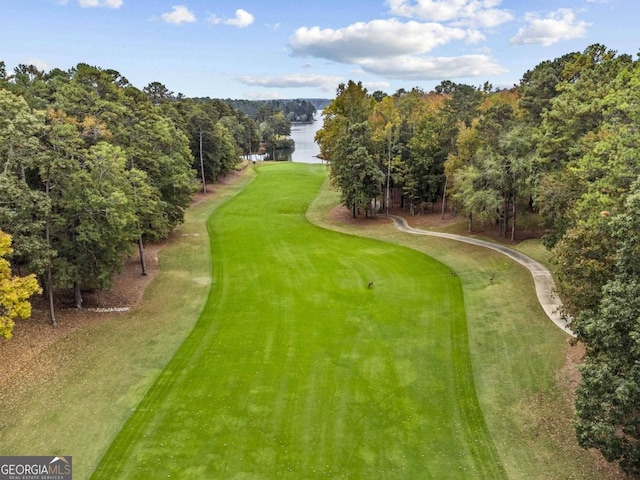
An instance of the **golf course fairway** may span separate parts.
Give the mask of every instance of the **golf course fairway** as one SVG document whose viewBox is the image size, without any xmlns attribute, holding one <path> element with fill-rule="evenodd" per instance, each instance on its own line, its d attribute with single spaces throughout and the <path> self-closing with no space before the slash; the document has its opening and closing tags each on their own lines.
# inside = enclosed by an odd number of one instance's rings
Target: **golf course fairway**
<svg viewBox="0 0 640 480">
<path fill-rule="evenodd" d="M 461 282 L 448 267 L 419 252 L 403 247 L 326 230 L 310 224 L 304 214 L 326 178 L 325 165 L 283 163 L 259 166 L 255 179 L 209 217 L 212 262 L 212 281 L 209 298 L 196 325 L 112 443 L 92 478 L 287 479 L 341 478 L 500 479 L 506 477 L 477 402 L 470 360 Z"/>
</svg>

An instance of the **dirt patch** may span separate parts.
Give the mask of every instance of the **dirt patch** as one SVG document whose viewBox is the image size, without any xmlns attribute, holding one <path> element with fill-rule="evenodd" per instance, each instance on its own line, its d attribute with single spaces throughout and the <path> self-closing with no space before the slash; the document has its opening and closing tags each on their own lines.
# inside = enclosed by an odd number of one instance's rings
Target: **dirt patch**
<svg viewBox="0 0 640 480">
<path fill-rule="evenodd" d="M 460 225 L 453 232 L 447 228 L 448 232 L 476 237 L 480 236 L 505 245 L 513 245 L 525 240 L 542 237 L 547 230 L 540 227 L 523 226 L 518 223 L 514 243 L 508 238 L 501 237 L 497 224 L 474 224 L 473 230 L 470 234 L 467 229 L 468 220 L 462 216 L 453 214 L 447 210 L 442 215 L 442 202 L 440 201 L 428 207 L 422 212 L 411 216 L 407 209 L 396 206 L 389 208 L 389 213 L 404 218 L 410 227 L 428 230 L 439 230 L 454 225 Z M 386 218 L 386 212 L 381 213 L 375 218 L 367 218 L 361 213 L 354 219 L 350 210 L 340 204 L 330 212 L 329 221 L 336 224 L 349 225 L 369 225 L 377 223 L 387 223 L 391 221 Z"/>
<path fill-rule="evenodd" d="M 202 190 L 197 192 L 192 196 L 191 205 L 192 206 L 198 205 L 203 201 L 214 196 L 220 186 L 232 184 L 238 180 L 246 172 L 242 171 L 235 171 L 235 170 L 223 175 L 219 176 L 217 182 L 214 184 L 210 184 L 206 186 L 207 193 L 205 195 Z"/>
<path fill-rule="evenodd" d="M 431 229 L 436 229 L 465 221 L 460 217 L 456 217 L 446 214 L 443 219 L 441 212 L 439 213 L 437 203 L 434 209 L 419 215 L 410 215 L 405 209 L 398 207 L 389 208 L 389 214 L 400 216 L 406 220 L 409 226 L 416 228 Z M 389 223 L 390 221 L 386 216 L 386 212 L 378 214 L 375 218 L 368 218 L 361 214 L 354 218 L 351 211 L 342 205 L 333 208 L 329 215 L 329 219 L 330 223 L 347 225 L 369 225 L 377 223 Z"/>
<path fill-rule="evenodd" d="M 559 373 L 558 382 L 564 389 L 567 393 L 566 400 L 570 411 L 574 413 L 575 394 L 581 378 L 579 368 L 586 351 L 586 345 L 570 337 L 567 341 L 565 353 L 565 362 L 564 366 Z M 595 449 L 589 449 L 588 452 L 593 457 L 599 477 L 605 480 L 622 480 L 628 478 L 621 470 L 617 464 L 607 462 L 600 452 Z M 573 433 L 573 425 L 569 428 Z"/>
<path fill-rule="evenodd" d="M 497 224 L 474 224 L 472 232 L 468 233 L 468 221 L 464 216 L 454 215 L 449 210 L 445 210 L 444 216 L 442 210 L 442 201 L 430 205 L 421 213 L 414 215 L 410 215 L 408 209 L 395 206 L 389 209 L 389 213 L 404 218 L 410 227 L 426 230 L 441 230 L 445 229 L 451 233 L 476 237 L 480 236 L 505 245 L 514 245 L 525 240 L 536 238 L 542 238 L 546 231 L 544 228 L 535 225 L 535 221 L 531 220 L 525 222 L 521 220 L 516 226 L 515 241 L 511 242 L 511 232 L 506 239 L 500 235 L 500 231 Z M 361 214 L 354 219 L 350 209 L 340 205 L 332 210 L 329 216 L 329 221 L 339 225 L 369 225 L 377 223 L 386 223 L 390 221 L 383 212 L 375 218 L 367 218 Z M 448 229 L 451 225 L 459 225 L 454 230 Z"/>
<path fill-rule="evenodd" d="M 11 340 L 0 339 L 0 357 L 2 364 L 0 371 L 0 386 L 35 359 L 42 351 L 76 331 L 96 321 L 103 321 L 118 314 L 118 312 L 96 312 L 89 309 L 133 308 L 139 303 L 147 286 L 159 272 L 158 252 L 165 244 L 154 244 L 146 247 L 145 252 L 147 275 L 142 275 L 139 255 L 132 256 L 126 261 L 122 272 L 115 277 L 113 287 L 109 290 L 92 292 L 83 294 L 83 309 L 79 310 L 71 307 L 70 297 L 63 297 L 56 303 L 56 315 L 57 327 L 51 326 L 48 310 L 43 299 L 35 299 L 32 318 L 26 321 L 16 322 Z"/>
<path fill-rule="evenodd" d="M 565 364 L 560 373 L 559 382 L 564 385 L 569 393 L 568 402 L 573 406 L 575 399 L 575 392 L 579 384 L 581 376 L 579 370 L 579 366 L 584 356 L 586 349 L 584 344 L 572 338 L 567 340 L 567 343 L 565 355 Z"/>
</svg>

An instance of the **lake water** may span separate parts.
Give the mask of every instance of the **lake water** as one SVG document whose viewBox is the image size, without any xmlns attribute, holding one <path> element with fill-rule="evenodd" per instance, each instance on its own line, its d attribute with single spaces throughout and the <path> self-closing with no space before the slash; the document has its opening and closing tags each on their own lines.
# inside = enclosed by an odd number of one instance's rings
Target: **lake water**
<svg viewBox="0 0 640 480">
<path fill-rule="evenodd" d="M 317 131 L 322 128 L 323 123 L 321 111 L 316 112 L 316 120 L 312 123 L 292 124 L 291 131 L 291 136 L 295 142 L 295 149 L 291 156 L 291 161 L 302 163 L 321 163 L 321 161 L 317 156 L 320 152 L 319 146 L 315 143 L 314 138 Z"/>
<path fill-rule="evenodd" d="M 271 152 L 267 155 L 253 154 L 250 158 L 258 161 L 271 159 L 271 155 L 275 155 L 275 160 L 280 161 L 290 161 L 302 163 L 319 163 L 323 162 L 317 156 L 320 152 L 319 146 L 315 143 L 314 138 L 317 131 L 323 127 L 322 111 L 321 110 L 316 113 L 316 120 L 311 123 L 293 123 L 291 127 L 291 136 L 295 142 L 295 149 L 293 152 L 278 150 Z"/>
</svg>

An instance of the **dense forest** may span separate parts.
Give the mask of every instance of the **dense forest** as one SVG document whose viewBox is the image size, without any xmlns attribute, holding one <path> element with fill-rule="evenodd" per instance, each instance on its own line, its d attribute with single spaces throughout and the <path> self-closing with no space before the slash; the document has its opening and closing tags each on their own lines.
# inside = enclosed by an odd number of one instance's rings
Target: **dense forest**
<svg viewBox="0 0 640 480">
<path fill-rule="evenodd" d="M 1 277 L 10 279 L 9 270 L 25 278 L 21 288 L 12 288 L 13 296 L 4 291 L 0 311 L 0 334 L 10 337 L 14 319 L 29 316 L 28 296 L 39 289 L 30 281 L 37 276 L 49 304 L 51 322 L 55 324 L 55 305 L 72 291 L 76 307 L 81 308 L 83 291 L 108 288 L 134 243 L 141 253 L 141 273 L 145 273 L 144 243 L 163 239 L 181 222 L 194 192 L 239 166 L 243 157 L 288 139 L 291 124 L 281 111 L 271 110 L 258 122 L 221 100 L 191 99 L 175 95 L 159 82 L 153 82 L 141 90 L 134 87 L 118 72 L 81 64 L 68 71 L 55 69 L 45 73 L 30 65 L 20 65 L 10 74 L 0 61 L 0 231 L 10 235 L 11 242 L 1 241 L 0 259 L 9 263 L 10 268 L 2 268 Z"/>
<path fill-rule="evenodd" d="M 467 218 L 470 231 L 480 223 L 495 225 L 505 239 L 516 240 L 518 220 L 524 215 L 537 216 L 544 231 L 544 244 L 552 251 L 558 288 L 574 332 L 586 346 L 581 382 L 576 395 L 576 431 L 581 446 L 598 448 L 609 461 L 618 461 L 630 475 L 640 476 L 640 129 L 640 61 L 598 45 L 532 66 L 512 88 L 497 90 L 487 83 L 479 87 L 444 80 L 432 91 L 368 92 L 360 82 L 339 85 L 334 99 L 323 110 L 324 123 L 316 138 L 330 167 L 330 178 L 353 215 L 374 216 L 387 209 L 392 198 L 398 198 L 411 214 L 441 198 L 448 211 Z M 83 291 L 108 287 L 133 247 L 140 249 L 141 273 L 145 273 L 144 243 L 164 239 L 182 220 L 193 193 L 240 165 L 243 156 L 286 143 L 292 121 L 307 121 L 319 104 L 309 101 L 290 102 L 287 111 L 273 105 L 185 98 L 156 81 L 139 91 L 118 72 L 80 64 L 73 69 L 44 72 L 25 64 L 8 73 L 0 61 L 0 301 L 0 334 L 9 338 L 14 319 L 29 316 L 28 297 L 41 289 L 55 324 L 55 306 L 61 295 L 71 298 L 81 308 Z"/>
<path fill-rule="evenodd" d="M 518 219 L 524 214 L 539 216 L 546 246 L 552 250 L 558 290 L 577 337 L 587 347 L 581 370 L 583 379 L 576 394 L 577 434 L 580 445 L 599 449 L 609 461 L 619 461 L 625 471 L 638 477 L 640 471 L 640 228 L 640 61 L 594 44 L 583 51 L 542 62 L 523 74 L 518 86 L 496 91 L 488 83 L 478 87 L 445 81 L 430 92 L 415 89 L 388 95 L 378 91 L 370 93 L 359 83 L 340 84 L 334 101 L 323 110 L 324 126 L 316 136 L 323 158 L 331 164 L 330 178 L 353 215 L 373 216 L 386 209 L 395 192 L 409 212 L 442 198 L 450 209 L 466 217 L 471 231 L 478 222 L 497 226 L 502 236 L 514 241 Z"/>
<path fill-rule="evenodd" d="M 225 99 L 224 102 L 254 119 L 256 122 L 260 123 L 272 115 L 281 112 L 288 121 L 293 122 L 310 122 L 314 120 L 318 105 L 322 106 L 327 104 L 329 101 L 321 102 L 304 99 L 261 100 L 247 100 L 241 99 L 237 100 Z"/>
</svg>

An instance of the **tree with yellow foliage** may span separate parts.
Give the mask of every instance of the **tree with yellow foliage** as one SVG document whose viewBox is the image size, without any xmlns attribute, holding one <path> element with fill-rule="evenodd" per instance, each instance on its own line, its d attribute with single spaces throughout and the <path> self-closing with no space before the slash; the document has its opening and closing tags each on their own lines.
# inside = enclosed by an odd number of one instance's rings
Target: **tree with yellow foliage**
<svg viewBox="0 0 640 480">
<path fill-rule="evenodd" d="M 1 231 L 0 232 L 0 336 L 4 336 L 7 340 L 11 338 L 15 319 L 25 319 L 31 316 L 31 306 L 29 299 L 34 293 L 41 293 L 41 289 L 36 279 L 35 275 L 29 275 L 25 277 L 12 276 L 10 264 L 4 257 L 12 253 L 11 242 L 11 236 Z"/>
</svg>

